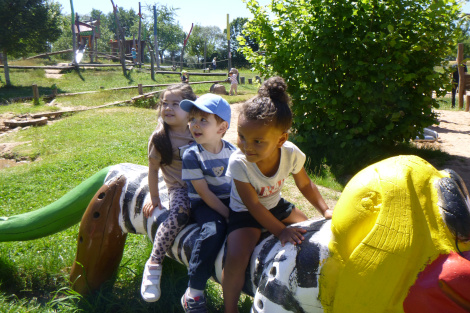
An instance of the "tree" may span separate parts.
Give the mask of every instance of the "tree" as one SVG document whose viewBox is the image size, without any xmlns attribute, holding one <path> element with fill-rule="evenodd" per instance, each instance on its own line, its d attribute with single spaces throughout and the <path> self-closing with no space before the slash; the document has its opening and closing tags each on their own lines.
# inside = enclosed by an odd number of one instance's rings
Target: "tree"
<svg viewBox="0 0 470 313">
<path fill-rule="evenodd" d="M 196 56 L 199 63 L 200 58 L 204 56 L 204 46 L 206 43 L 206 52 L 208 56 L 210 56 L 218 51 L 217 50 L 223 46 L 225 37 L 219 27 L 215 26 L 205 26 L 195 25 L 193 29 L 190 37 L 188 41 L 188 50 L 190 54 Z"/>
<path fill-rule="evenodd" d="M 248 1 L 247 5 L 255 18 L 245 26 L 244 34 L 257 41 L 261 51 L 256 51 L 245 45 L 242 50 L 258 71 L 266 75 L 278 74 L 286 79 L 293 102 L 294 123 L 293 127 L 296 140 L 305 149 L 319 153 L 340 147 L 342 152 L 329 157 L 343 159 L 346 152 L 360 152 L 367 148 L 379 146 L 384 147 L 415 138 L 423 128 L 434 124 L 437 120 L 432 108 L 438 108 L 437 100 L 431 97 L 434 90 L 438 96 L 443 96 L 449 77 L 449 72 L 435 72 L 434 67 L 442 65 L 458 34 L 456 21 L 459 13 L 455 0 L 422 0 L 380 1 L 374 0 L 352 1 L 347 0 L 327 1 L 286 1 L 280 0 L 271 6 L 273 19 L 256 1 Z"/>
<path fill-rule="evenodd" d="M 237 17 L 230 24 L 230 44 L 232 56 L 232 65 L 235 67 L 246 67 L 250 64 L 243 53 L 240 45 L 239 40 L 243 42 L 243 44 L 250 47 L 252 51 L 258 51 L 259 48 L 257 43 L 249 37 L 243 34 L 244 25 L 248 22 L 248 18 Z M 225 28 L 224 32 L 226 35 L 227 31 Z"/>
<path fill-rule="evenodd" d="M 159 54 L 162 64 L 163 62 L 163 56 L 166 51 L 173 52 L 173 53 L 181 49 L 181 45 L 183 41 L 184 37 L 184 33 L 181 26 L 176 22 L 175 18 L 177 9 L 170 7 L 166 5 L 161 5 L 157 7 L 157 37 L 159 50 Z M 151 6 L 147 6 L 147 11 L 151 12 L 152 21 L 149 25 L 150 33 L 154 34 L 153 33 L 153 9 Z M 153 44 L 153 38 L 152 41 Z"/>
<path fill-rule="evenodd" d="M 3 53 L 5 66 L 5 77 L 6 85 L 11 85 L 8 67 L 8 55 L 15 57 L 24 56 L 31 52 L 39 52 L 46 51 L 49 42 L 55 41 L 61 35 L 60 22 L 60 5 L 56 3 L 45 0 L 0 0 L 0 38 L 0 48 Z"/>
</svg>

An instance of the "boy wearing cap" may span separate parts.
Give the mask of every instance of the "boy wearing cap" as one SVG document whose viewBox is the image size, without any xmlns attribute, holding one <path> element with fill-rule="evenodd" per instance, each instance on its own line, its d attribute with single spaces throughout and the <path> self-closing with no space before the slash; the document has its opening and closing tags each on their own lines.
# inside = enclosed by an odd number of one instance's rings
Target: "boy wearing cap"
<svg viewBox="0 0 470 313">
<path fill-rule="evenodd" d="M 230 198 L 231 180 L 226 174 L 230 155 L 236 150 L 235 146 L 222 139 L 230 125 L 231 113 L 230 106 L 226 100 L 216 94 L 205 94 L 194 101 L 186 100 L 181 101 L 180 106 L 184 111 L 189 112 L 189 127 L 192 135 L 196 142 L 186 149 L 183 155 L 182 179 L 187 182 L 191 208 L 191 218 L 202 228 L 193 248 L 188 270 L 189 280 L 188 287 L 181 300 L 185 312 L 207 312 L 204 290 L 208 279 L 213 275 L 216 258 L 225 240 Z"/>
</svg>

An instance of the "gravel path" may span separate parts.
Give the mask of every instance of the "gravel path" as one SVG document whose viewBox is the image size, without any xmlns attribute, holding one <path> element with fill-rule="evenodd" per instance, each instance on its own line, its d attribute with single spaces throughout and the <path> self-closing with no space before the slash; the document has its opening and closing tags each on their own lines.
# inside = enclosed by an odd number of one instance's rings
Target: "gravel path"
<svg viewBox="0 0 470 313">
<path fill-rule="evenodd" d="M 439 133 L 438 147 L 443 151 L 449 153 L 452 157 L 443 167 L 442 169 L 447 168 L 455 170 L 460 175 L 467 185 L 468 190 L 470 187 L 470 112 L 440 110 L 435 110 L 439 115 L 439 120 L 440 124 L 429 128 Z"/>
</svg>

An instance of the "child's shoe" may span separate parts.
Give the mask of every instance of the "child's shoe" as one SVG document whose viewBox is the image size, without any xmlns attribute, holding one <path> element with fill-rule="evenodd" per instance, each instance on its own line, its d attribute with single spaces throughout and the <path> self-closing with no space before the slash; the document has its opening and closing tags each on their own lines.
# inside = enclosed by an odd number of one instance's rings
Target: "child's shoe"
<svg viewBox="0 0 470 313">
<path fill-rule="evenodd" d="M 200 296 L 193 298 L 187 296 L 185 291 L 185 293 L 181 299 L 181 303 L 184 309 L 185 313 L 207 313 L 206 300 L 204 296 Z"/>
<path fill-rule="evenodd" d="M 159 300 L 161 293 L 160 286 L 160 282 L 162 271 L 162 264 L 150 264 L 148 260 L 145 265 L 142 282 L 141 289 L 141 294 L 143 299 L 147 302 L 154 302 Z"/>
</svg>

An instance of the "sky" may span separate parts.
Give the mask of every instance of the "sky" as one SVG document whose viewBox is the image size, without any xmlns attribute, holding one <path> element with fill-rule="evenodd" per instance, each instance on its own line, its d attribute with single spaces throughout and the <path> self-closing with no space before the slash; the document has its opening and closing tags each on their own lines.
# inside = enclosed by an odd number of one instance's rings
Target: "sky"
<svg viewBox="0 0 470 313">
<path fill-rule="evenodd" d="M 241 0 L 166 0 L 157 2 L 150 0 L 140 0 L 142 9 L 148 5 L 166 5 L 176 8 L 180 8 L 176 12 L 178 21 L 185 32 L 189 32 L 192 23 L 204 26 L 218 26 L 222 31 L 226 29 L 227 21 L 227 13 L 230 21 L 238 17 L 252 17 L 251 13 L 246 7 L 245 3 Z M 106 13 L 112 12 L 112 5 L 110 0 L 75 0 L 73 3 L 75 12 L 80 15 L 89 14 L 93 8 Z M 113 0 L 114 4 L 127 10 L 132 9 L 138 12 L 139 4 L 139 0 Z M 54 0 L 62 5 L 63 13 L 69 14 L 71 11 L 70 0 Z M 462 10 L 465 13 L 470 13 L 470 0 L 466 0 Z M 261 5 L 265 6 L 271 3 L 271 0 L 257 0 Z"/>
<path fill-rule="evenodd" d="M 230 21 L 238 17 L 253 17 L 242 0 L 220 0 L 216 1 L 212 0 L 169 0 L 154 2 L 143 0 L 113 0 L 114 4 L 127 10 L 132 9 L 137 12 L 141 1 L 142 12 L 146 13 L 143 8 L 148 5 L 166 5 L 180 9 L 176 11 L 177 19 L 185 32 L 189 32 L 192 23 L 202 26 L 218 26 L 222 31 L 226 29 L 227 21 L 227 13 Z M 80 15 L 89 14 L 93 8 L 106 13 L 112 12 L 112 5 L 110 0 L 73 0 L 74 11 Z M 54 0 L 62 5 L 62 13 L 69 14 L 71 11 L 70 0 Z M 262 5 L 270 4 L 271 0 L 257 0 Z"/>
</svg>

